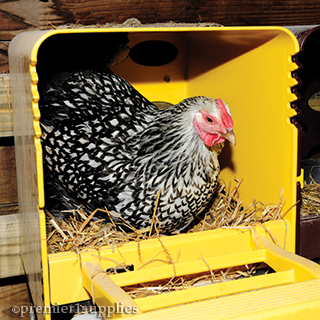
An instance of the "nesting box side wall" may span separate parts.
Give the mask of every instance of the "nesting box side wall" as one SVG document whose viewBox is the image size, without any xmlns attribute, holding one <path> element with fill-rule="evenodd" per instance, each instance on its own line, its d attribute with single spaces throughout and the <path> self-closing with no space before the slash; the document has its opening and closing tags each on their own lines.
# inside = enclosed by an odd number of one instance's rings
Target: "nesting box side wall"
<svg viewBox="0 0 320 320">
<path fill-rule="evenodd" d="M 38 189 L 41 188 L 37 166 L 37 162 L 41 156 L 40 135 L 40 129 L 37 118 L 39 119 L 39 113 L 37 109 L 37 98 L 34 90 L 37 79 L 36 75 L 32 73 L 32 66 L 30 58 L 33 46 L 39 38 L 40 34 L 36 32 L 19 35 L 12 41 L 9 50 L 13 114 L 14 129 L 16 152 L 16 158 L 18 189 L 19 211 L 21 222 L 21 248 L 23 264 L 26 272 L 33 301 L 36 307 L 45 307 L 44 300 L 48 300 L 48 288 L 43 288 L 43 284 L 48 282 L 43 280 L 44 272 L 48 277 L 46 252 L 41 252 L 41 238 L 47 239 L 40 232 L 40 221 L 43 217 L 39 213 Z M 49 319 L 49 315 L 45 316 L 41 313 L 37 313 L 38 319 Z"/>
<path fill-rule="evenodd" d="M 214 95 L 221 98 L 229 104 L 235 125 L 234 129 L 237 141 L 237 147 L 230 146 L 220 155 L 221 173 L 220 177 L 225 181 L 232 181 L 235 177 L 244 179 L 241 189 L 241 197 L 245 205 L 252 203 L 253 197 L 266 204 L 270 202 L 277 203 L 282 189 L 287 202 L 284 212 L 297 201 L 296 197 L 297 159 L 297 128 L 290 122 L 290 118 L 296 116 L 296 112 L 291 108 L 290 103 L 296 100 L 296 96 L 292 93 L 290 88 L 298 83 L 292 78 L 291 72 L 297 69 L 297 65 L 290 58 L 297 53 L 298 45 L 292 35 L 282 28 L 264 29 L 244 29 L 227 34 L 224 28 L 216 32 L 216 41 L 210 43 L 209 35 L 204 34 L 207 38 L 192 39 L 193 43 L 192 48 L 199 48 L 201 41 L 209 44 L 203 52 L 195 51 L 192 56 L 199 54 L 204 61 L 210 61 L 210 56 L 213 52 L 217 56 L 214 68 L 208 70 L 190 81 L 188 88 L 188 96 L 199 94 L 204 95 Z M 295 225 L 295 209 L 289 212 L 288 219 Z M 196 63 L 191 63 L 192 68 L 190 74 L 196 74 L 195 68 L 199 68 Z M 231 157 L 231 162 L 225 156 Z"/>
</svg>

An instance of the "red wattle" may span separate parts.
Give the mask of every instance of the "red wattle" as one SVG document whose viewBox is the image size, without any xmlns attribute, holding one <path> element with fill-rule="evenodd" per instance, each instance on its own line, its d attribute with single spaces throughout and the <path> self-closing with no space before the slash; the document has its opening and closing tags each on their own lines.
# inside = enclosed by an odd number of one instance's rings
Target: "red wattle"
<svg viewBox="0 0 320 320">
<path fill-rule="evenodd" d="M 206 145 L 211 147 L 213 145 L 214 141 L 217 137 L 215 137 L 211 134 L 206 133 L 204 136 L 203 140 Z"/>
<path fill-rule="evenodd" d="M 211 134 L 206 132 L 201 129 L 195 118 L 193 122 L 194 127 L 205 144 L 206 145 L 210 147 L 215 143 L 220 143 L 226 140 L 224 139 L 226 138 L 221 137 L 217 134 Z"/>
</svg>

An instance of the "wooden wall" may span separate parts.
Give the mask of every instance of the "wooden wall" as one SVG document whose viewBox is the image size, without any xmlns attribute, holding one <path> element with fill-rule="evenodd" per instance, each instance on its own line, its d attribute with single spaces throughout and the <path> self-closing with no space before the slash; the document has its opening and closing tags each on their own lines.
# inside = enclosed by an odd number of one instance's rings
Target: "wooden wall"
<svg viewBox="0 0 320 320">
<path fill-rule="evenodd" d="M 86 25 L 112 23 L 121 23 L 130 18 L 137 18 L 143 23 L 152 23 L 169 21 L 180 22 L 215 22 L 226 26 L 275 25 L 301 25 L 320 24 L 320 2 L 316 0 L 279 0 L 275 1 L 267 0 L 185 0 L 150 0 L 146 1 L 140 0 L 0 0 L 0 72 L 8 72 L 6 52 L 9 42 L 17 33 L 28 30 L 53 28 L 66 24 L 77 24 Z"/>
<path fill-rule="evenodd" d="M 9 252 L 4 246 L 9 241 L 0 242 L 0 262 L 10 256 L 15 256 L 14 260 L 10 260 L 9 267 L 0 273 L 0 278 L 12 275 L 12 269 L 15 274 L 23 273 L 22 268 L 10 268 L 10 264 L 17 264 L 18 250 L 17 229 L 12 226 L 17 223 L 17 183 L 16 179 L 12 122 L 10 104 L 8 54 L 8 47 L 11 39 L 19 33 L 25 31 L 49 29 L 68 24 L 81 25 L 103 25 L 107 23 L 122 23 L 130 18 L 137 18 L 143 23 L 154 23 L 171 21 L 176 22 L 215 22 L 226 26 L 279 25 L 283 26 L 294 25 L 307 25 L 320 24 L 320 1 L 314 0 L 294 0 L 272 1 L 268 0 L 260 1 L 254 0 L 250 1 L 240 0 L 150 0 L 146 1 L 138 0 L 0 0 L 0 7 L 0 230 L 15 230 L 15 234 L 7 235 L 17 246 Z"/>
</svg>

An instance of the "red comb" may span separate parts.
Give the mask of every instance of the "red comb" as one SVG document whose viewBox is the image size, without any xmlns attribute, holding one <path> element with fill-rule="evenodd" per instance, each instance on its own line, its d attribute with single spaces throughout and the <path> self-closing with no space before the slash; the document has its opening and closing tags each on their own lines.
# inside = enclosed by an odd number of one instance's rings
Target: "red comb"
<svg viewBox="0 0 320 320">
<path fill-rule="evenodd" d="M 229 129 L 233 128 L 233 121 L 230 114 L 229 113 L 226 108 L 224 103 L 223 103 L 221 99 L 218 98 L 216 101 L 221 113 L 221 118 L 222 122 L 227 129 Z"/>
</svg>

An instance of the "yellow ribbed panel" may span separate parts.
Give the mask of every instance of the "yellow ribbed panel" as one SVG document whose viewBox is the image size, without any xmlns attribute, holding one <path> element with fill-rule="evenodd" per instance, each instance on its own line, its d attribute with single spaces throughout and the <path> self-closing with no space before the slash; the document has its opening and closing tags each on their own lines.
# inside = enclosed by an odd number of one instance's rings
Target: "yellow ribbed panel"
<svg viewBox="0 0 320 320">
<path fill-rule="evenodd" d="M 320 279 L 317 279 L 308 281 L 247 292 L 237 294 L 183 305 L 144 313 L 143 315 L 138 315 L 133 318 L 136 320 L 164 320 L 168 319 L 183 320 L 190 319 L 205 320 L 209 319 L 216 320 L 265 320 L 269 319 L 276 320 L 293 320 L 310 319 L 315 320 L 320 319 Z"/>
</svg>

